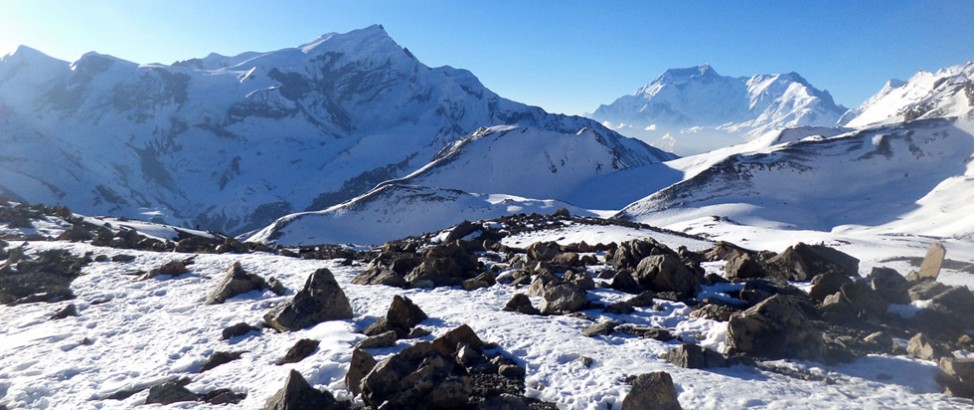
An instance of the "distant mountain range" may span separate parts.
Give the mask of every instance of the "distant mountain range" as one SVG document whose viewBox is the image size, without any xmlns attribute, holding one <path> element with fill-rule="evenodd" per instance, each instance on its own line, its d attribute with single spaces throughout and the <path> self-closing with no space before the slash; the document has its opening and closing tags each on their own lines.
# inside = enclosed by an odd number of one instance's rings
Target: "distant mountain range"
<svg viewBox="0 0 975 410">
<path fill-rule="evenodd" d="M 667 70 L 654 81 L 639 89 L 633 94 L 620 97 L 612 103 L 598 107 L 590 116 L 606 125 L 628 135 L 642 138 L 656 146 L 683 155 L 698 153 L 739 142 L 771 130 L 803 126 L 833 126 L 847 109 L 836 104 L 828 92 L 815 88 L 797 73 L 758 75 L 747 77 L 731 77 L 719 75 L 709 64 L 697 67 Z"/>
<path fill-rule="evenodd" d="M 584 128 L 609 153 L 602 161 L 574 174 L 577 179 L 668 159 L 674 156 L 620 135 L 587 118 L 548 114 L 541 109 L 505 99 L 485 88 L 470 72 L 449 67 L 428 68 L 389 37 L 380 25 L 341 34 L 327 34 L 303 46 L 264 53 L 251 52 L 229 57 L 215 54 L 170 65 L 140 65 L 92 52 L 69 64 L 24 46 L 0 60 L 0 143 L 5 148 L 0 160 L 0 194 L 33 202 L 63 204 L 86 214 L 108 214 L 237 233 L 258 229 L 287 213 L 324 209 L 364 193 L 385 180 L 406 176 L 429 162 L 441 150 L 482 127 L 513 125 L 528 127 L 555 139 L 561 134 L 574 137 Z"/>
</svg>

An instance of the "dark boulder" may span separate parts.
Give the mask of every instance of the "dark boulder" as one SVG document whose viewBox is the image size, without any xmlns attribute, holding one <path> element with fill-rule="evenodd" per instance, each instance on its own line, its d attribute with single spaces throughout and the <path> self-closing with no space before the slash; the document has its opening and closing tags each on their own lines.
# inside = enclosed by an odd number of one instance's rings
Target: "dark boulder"
<svg viewBox="0 0 975 410">
<path fill-rule="evenodd" d="M 472 392 L 471 377 L 465 368 L 456 362 L 453 357 L 444 354 L 436 349 L 432 343 L 421 342 L 379 362 L 361 381 L 362 397 L 366 405 L 391 409 L 454 408 L 467 404 Z"/>
<path fill-rule="evenodd" d="M 358 395 L 362 392 L 361 387 L 361 380 L 376 366 L 377 362 L 369 353 L 361 349 L 354 349 L 351 360 L 349 369 L 345 377 L 345 383 L 350 392 L 354 395 Z"/>
<path fill-rule="evenodd" d="M 731 257 L 725 264 L 724 271 L 727 279 L 734 282 L 739 282 L 751 279 L 764 278 L 768 275 L 759 261 L 749 253 L 740 253 Z"/>
<path fill-rule="evenodd" d="M 808 281 L 816 275 L 833 273 L 851 276 L 858 275 L 859 260 L 838 250 L 822 245 L 807 245 L 803 243 L 798 243 L 766 261 L 765 268 L 770 278 L 786 281 Z"/>
<path fill-rule="evenodd" d="M 809 291 L 809 296 L 814 302 L 821 303 L 828 296 L 838 292 L 842 286 L 853 282 L 848 275 L 834 273 L 827 274 L 819 274 L 813 277 L 811 281 L 811 287 Z"/>
<path fill-rule="evenodd" d="M 314 353 L 318 348 L 320 341 L 311 339 L 299 339 L 288 351 L 285 356 L 276 363 L 277 365 L 281 365 L 289 363 L 297 363 Z"/>
<path fill-rule="evenodd" d="M 335 320 L 351 319 L 353 315 L 352 308 L 347 297 L 339 286 L 331 272 L 325 267 L 312 273 L 308 278 L 303 288 L 288 302 L 273 309 L 263 316 L 267 325 L 282 332 L 302 329 L 324 321 Z"/>
<path fill-rule="evenodd" d="M 205 372 L 219 366 L 241 358 L 243 352 L 218 352 L 213 353 L 201 366 L 198 372 L 201 373 Z"/>
<path fill-rule="evenodd" d="M 591 325 L 582 330 L 583 335 L 588 337 L 603 336 L 612 334 L 614 330 L 620 323 L 613 321 L 608 321 L 606 322 L 602 322 Z"/>
<path fill-rule="evenodd" d="M 150 387 L 148 395 L 144 404 L 161 404 L 165 405 L 178 402 L 195 401 L 199 401 L 199 396 L 186 389 L 183 384 L 176 382 L 166 382 Z"/>
<path fill-rule="evenodd" d="M 562 283 L 554 286 L 547 287 L 542 295 L 543 299 L 541 306 L 541 312 L 544 314 L 552 314 L 569 313 L 577 311 L 583 308 L 587 303 L 586 292 L 575 285 L 570 283 Z"/>
<path fill-rule="evenodd" d="M 244 322 L 240 322 L 222 330 L 222 339 L 225 340 L 235 337 L 246 335 L 247 333 L 254 332 L 260 332 L 261 329 L 250 325 Z"/>
<path fill-rule="evenodd" d="M 49 318 L 51 320 L 58 320 L 66 318 L 72 316 L 78 316 L 78 313 L 76 305 L 72 303 L 67 305 L 61 309 Z"/>
<path fill-rule="evenodd" d="M 356 349 L 367 349 L 391 347 L 395 345 L 397 338 L 397 333 L 391 330 L 371 336 L 369 336 L 358 342 L 355 346 Z"/>
<path fill-rule="evenodd" d="M 285 382 L 285 386 L 267 400 L 263 409 L 266 410 L 338 410 L 348 408 L 336 400 L 331 394 L 326 391 L 321 391 L 311 387 L 301 374 L 294 370 L 291 370 Z"/>
<path fill-rule="evenodd" d="M 204 303 L 210 305 L 223 303 L 228 299 L 240 294 L 256 290 L 263 290 L 269 287 L 266 281 L 258 275 L 251 273 L 245 271 L 239 262 L 236 262 L 226 270 L 222 279 L 215 289 L 207 296 Z"/>
<path fill-rule="evenodd" d="M 969 399 L 973 399 L 973 358 L 966 358 L 944 357 L 939 360 L 939 373 L 935 378 L 945 389 L 945 394 L 954 397 L 960 397 Z"/>
<path fill-rule="evenodd" d="M 670 375 L 665 372 L 652 372 L 637 376 L 632 382 L 632 388 L 622 401 L 622 410 L 680 410 L 681 408 L 677 397 L 677 393 Z"/>
<path fill-rule="evenodd" d="M 664 292 L 671 291 L 685 297 L 695 296 L 700 290 L 701 278 L 685 265 L 681 261 L 675 254 L 665 254 L 648 256 L 639 262 L 634 275 L 638 282 L 647 289 L 657 292 Z"/>
<path fill-rule="evenodd" d="M 872 289 L 878 292 L 884 299 L 890 303 L 899 304 L 907 304 L 911 302 L 907 291 L 910 287 L 910 282 L 901 275 L 895 270 L 889 268 L 879 267 L 875 267 L 867 277 L 867 279 Z"/>
<path fill-rule="evenodd" d="M 728 325 L 728 340 L 729 352 L 739 352 L 758 357 L 777 359 L 784 358 L 795 358 L 822 361 L 826 352 L 821 331 L 810 325 L 809 303 L 795 297 L 778 294 L 746 310 L 732 315 Z"/>
<path fill-rule="evenodd" d="M 501 310 L 506 311 L 516 312 L 533 315 L 536 315 L 541 313 L 538 309 L 533 306 L 528 296 L 519 292 L 511 298 Z"/>
<path fill-rule="evenodd" d="M 692 343 L 684 343 L 679 347 L 664 354 L 663 358 L 668 362 L 682 368 L 702 369 L 706 368 L 723 367 L 727 366 L 727 360 L 721 354 Z"/>
</svg>

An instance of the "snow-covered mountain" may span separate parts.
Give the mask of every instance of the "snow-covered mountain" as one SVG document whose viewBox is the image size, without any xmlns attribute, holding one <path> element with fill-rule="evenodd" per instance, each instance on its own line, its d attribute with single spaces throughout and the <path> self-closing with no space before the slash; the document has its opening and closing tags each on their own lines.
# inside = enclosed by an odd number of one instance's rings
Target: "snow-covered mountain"
<svg viewBox="0 0 975 410">
<path fill-rule="evenodd" d="M 880 91 L 857 108 L 846 113 L 839 122 L 848 127 L 863 127 L 872 125 L 893 123 L 915 119 L 940 117 L 963 116 L 972 110 L 973 102 L 973 61 L 965 64 L 940 69 L 936 72 L 919 71 L 907 81 L 889 80 Z"/>
<path fill-rule="evenodd" d="M 327 34 L 303 46 L 264 53 L 251 52 L 231 57 L 216 55 L 165 65 L 140 65 L 92 52 L 69 64 L 23 46 L 0 60 L 0 143 L 5 149 L 0 161 L 0 194 L 16 199 L 49 204 L 63 204 L 85 214 L 109 214 L 233 232 L 259 229 L 285 213 L 323 209 L 364 193 L 382 181 L 404 176 L 428 163 L 445 146 L 484 126 L 512 124 L 575 136 L 582 129 L 595 130 L 620 161 L 605 164 L 609 168 L 657 161 L 667 155 L 621 136 L 588 119 L 549 114 L 538 108 L 507 100 L 485 88 L 470 72 L 449 67 L 428 68 L 388 36 L 380 25 L 341 34 Z"/>
<path fill-rule="evenodd" d="M 832 126 L 847 109 L 834 103 L 828 92 L 817 89 L 796 73 L 757 75 L 750 77 L 730 77 L 719 75 L 709 64 L 697 67 L 667 70 L 653 82 L 639 89 L 633 94 L 621 97 L 612 103 L 598 107 L 591 117 L 622 133 L 643 139 L 658 147 L 683 155 L 704 152 L 718 147 L 739 143 L 772 130 L 802 126 Z"/>
<path fill-rule="evenodd" d="M 592 212 L 553 200 L 538 200 L 502 194 L 477 194 L 451 189 L 389 183 L 376 188 L 368 193 L 344 203 L 321 211 L 298 213 L 285 216 L 251 236 L 247 241 L 288 246 L 309 245 L 328 243 L 344 243 L 374 245 L 400 238 L 444 229 L 464 220 L 473 221 L 496 218 L 509 214 L 526 213 L 550 214 L 564 208 L 577 215 L 596 216 Z"/>
</svg>

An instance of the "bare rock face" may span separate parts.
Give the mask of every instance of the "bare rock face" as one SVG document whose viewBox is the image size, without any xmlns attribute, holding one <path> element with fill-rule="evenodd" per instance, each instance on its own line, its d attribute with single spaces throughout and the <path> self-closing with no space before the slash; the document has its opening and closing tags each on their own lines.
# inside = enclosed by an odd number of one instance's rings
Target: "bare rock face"
<svg viewBox="0 0 975 410">
<path fill-rule="evenodd" d="M 759 357 L 776 358 L 794 357 L 812 360 L 823 360 L 825 348 L 821 332 L 809 325 L 806 312 L 808 308 L 797 298 L 781 294 L 777 294 L 746 310 L 732 315 L 728 327 L 728 338 L 729 352 L 740 352 Z"/>
<path fill-rule="evenodd" d="M 353 315 L 352 307 L 346 295 L 339 286 L 331 272 L 325 267 L 312 273 L 307 280 L 303 289 L 296 294 L 291 301 L 273 309 L 264 316 L 267 325 L 282 332 L 302 329 L 324 321 L 335 320 L 351 319 Z"/>
<path fill-rule="evenodd" d="M 678 410 L 682 409 L 677 398 L 677 393 L 670 375 L 665 372 L 653 372 L 640 375 L 636 377 L 632 384 L 632 389 L 623 400 L 622 405 L 622 410 Z"/>
<path fill-rule="evenodd" d="M 294 370 L 291 370 L 285 382 L 285 386 L 268 399 L 264 406 L 264 410 L 338 410 L 345 407 L 334 398 L 330 393 L 317 390 L 310 386 L 301 374 Z"/>
<path fill-rule="evenodd" d="M 929 248 L 922 262 L 919 273 L 919 277 L 922 279 L 936 279 L 939 275 L 946 253 L 946 250 L 942 244 L 938 243 L 933 243 Z"/>
<path fill-rule="evenodd" d="M 834 273 L 855 277 L 858 273 L 859 260 L 838 250 L 822 245 L 807 245 L 803 243 L 798 243 L 768 260 L 765 265 L 766 270 L 770 278 L 787 281 L 808 281 L 816 275 Z"/>
<path fill-rule="evenodd" d="M 223 278 L 216 288 L 205 298 L 205 304 L 209 305 L 222 303 L 234 296 L 254 290 L 261 290 L 269 287 L 266 281 L 258 275 L 250 273 L 245 271 L 239 262 L 235 262 L 225 273 Z"/>
<path fill-rule="evenodd" d="M 649 256 L 640 261 L 635 272 L 635 277 L 643 287 L 656 292 L 674 292 L 683 296 L 692 296 L 700 290 L 700 278 L 692 271 L 674 254 L 661 254 Z"/>
</svg>

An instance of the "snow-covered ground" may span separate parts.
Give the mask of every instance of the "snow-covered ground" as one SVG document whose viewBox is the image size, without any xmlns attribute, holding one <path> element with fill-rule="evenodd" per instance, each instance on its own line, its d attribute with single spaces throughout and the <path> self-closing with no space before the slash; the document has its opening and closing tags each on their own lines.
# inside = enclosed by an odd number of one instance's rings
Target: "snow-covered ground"
<svg viewBox="0 0 975 410">
<path fill-rule="evenodd" d="M 140 280 L 125 273 L 151 269 L 169 261 L 187 258 L 186 254 L 127 251 L 66 242 L 31 242 L 29 252 L 61 247 L 75 254 L 115 255 L 123 252 L 137 257 L 130 263 L 91 263 L 73 284 L 79 316 L 49 322 L 48 317 L 69 302 L 27 304 L 0 308 L 0 403 L 10 408 L 83 409 L 128 409 L 144 402 L 146 391 L 122 400 L 100 400 L 116 391 L 153 384 L 172 377 L 190 376 L 189 390 L 200 393 L 223 387 L 249 394 L 239 408 L 258 409 L 282 384 L 290 368 L 300 371 L 315 387 L 326 388 L 339 398 L 347 397 L 342 380 L 351 357 L 352 344 L 363 336 L 354 332 L 384 313 L 395 294 L 407 295 L 431 317 L 420 325 L 433 331 L 433 337 L 463 323 L 469 324 L 483 340 L 492 341 L 526 365 L 528 395 L 556 403 L 564 409 L 618 409 L 629 387 L 623 383 L 624 376 L 659 370 L 672 373 L 681 404 L 687 409 L 784 408 L 811 409 L 834 408 L 970 408 L 971 403 L 947 398 L 933 380 L 936 364 L 902 357 L 868 356 L 848 364 L 827 366 L 811 362 L 777 362 L 773 364 L 825 377 L 832 382 L 809 381 L 743 366 L 720 369 L 697 370 L 674 367 L 657 357 L 678 344 L 619 335 L 586 338 L 580 331 L 592 322 L 568 316 L 532 316 L 499 310 L 518 289 L 501 284 L 468 292 L 455 288 L 416 290 L 350 284 L 350 279 L 363 267 L 263 254 L 235 255 L 197 255 L 188 275 Z M 332 270 L 351 302 L 356 316 L 352 320 L 327 322 L 296 332 L 276 334 L 268 330 L 221 341 L 221 329 L 242 321 L 257 325 L 268 308 L 289 298 L 255 291 L 236 297 L 221 305 L 203 305 L 203 297 L 215 287 L 225 269 L 238 260 L 247 271 L 279 279 L 292 290 L 300 287 L 309 273 L 324 266 Z M 705 319 L 689 319 L 689 308 L 681 303 L 658 300 L 663 309 L 638 308 L 636 314 L 618 317 L 593 310 L 584 312 L 600 320 L 613 319 L 668 328 L 676 335 L 719 349 L 723 346 L 726 324 Z M 322 340 L 318 352 L 300 362 L 276 367 L 275 362 L 301 337 Z M 594 243 L 627 238 L 636 233 L 622 230 L 584 231 L 570 228 L 555 235 Z M 199 374 L 193 372 L 215 351 L 244 351 L 242 358 Z M 590 298 L 612 303 L 627 296 L 610 290 L 590 291 Z M 699 246 L 680 236 L 649 234 L 670 246 Z M 175 403 L 168 408 L 224 408 L 203 403 Z M 371 351 L 379 357 L 397 351 L 409 342 L 401 340 L 396 347 Z M 589 369 L 576 360 L 583 356 L 594 359 Z M 707 270 L 721 269 L 709 263 Z"/>
</svg>

